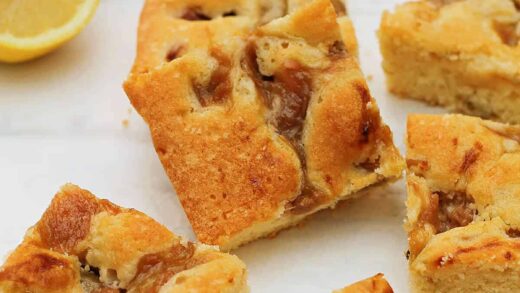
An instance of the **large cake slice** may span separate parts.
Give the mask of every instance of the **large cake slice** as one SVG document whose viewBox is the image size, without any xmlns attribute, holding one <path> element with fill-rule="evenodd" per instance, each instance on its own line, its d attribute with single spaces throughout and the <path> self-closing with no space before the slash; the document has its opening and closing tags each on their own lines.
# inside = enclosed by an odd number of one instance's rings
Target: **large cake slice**
<svg viewBox="0 0 520 293">
<path fill-rule="evenodd" d="M 126 292 L 130 293 L 219 292 L 248 292 L 245 265 L 235 256 L 219 252 L 214 248 L 187 242 L 144 214 L 135 210 L 119 207 L 106 200 L 100 200 L 87 191 L 70 184 L 62 188 L 37 224 L 28 230 L 22 244 L 17 247 L 0 269 L 0 292 L 11 293 L 109 293 Z"/>
<path fill-rule="evenodd" d="M 381 120 L 376 102 L 371 96 L 357 61 L 355 40 L 345 10 L 327 0 L 303 1 L 259 1 L 165 1 L 151 0 L 146 3 L 141 19 L 136 63 L 124 87 L 133 105 L 148 123 L 156 150 L 199 240 L 227 250 L 295 224 L 307 216 L 322 209 L 335 206 L 339 200 L 355 197 L 357 191 L 374 184 L 399 178 L 404 167 L 403 161 L 393 143 L 391 131 Z"/>
<path fill-rule="evenodd" d="M 409 261 L 413 292 L 455 292 L 459 293 L 488 292 L 520 292 L 520 128 L 460 115 L 413 115 L 408 120 L 407 157 L 408 170 L 407 181 L 408 196 L 407 205 L 408 209 L 406 226 L 409 237 Z"/>
<path fill-rule="evenodd" d="M 379 32 L 381 51 L 384 58 L 383 65 L 389 90 L 402 97 L 416 99 L 444 106 L 451 110 L 509 123 L 520 123 L 520 1 L 506 0 L 446 0 L 426 1 L 411 1 L 396 7 L 395 12 L 386 12 L 383 16 Z"/>
</svg>

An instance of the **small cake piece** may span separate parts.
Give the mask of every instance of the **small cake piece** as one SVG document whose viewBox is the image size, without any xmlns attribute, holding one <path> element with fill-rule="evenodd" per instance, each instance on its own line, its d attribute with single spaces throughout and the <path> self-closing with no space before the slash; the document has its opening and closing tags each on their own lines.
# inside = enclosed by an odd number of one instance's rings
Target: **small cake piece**
<svg viewBox="0 0 520 293">
<path fill-rule="evenodd" d="M 342 289 L 333 291 L 333 293 L 393 293 L 393 290 L 385 278 L 383 274 L 380 273 L 372 277 L 361 281 L 360 281 Z"/>
<path fill-rule="evenodd" d="M 235 256 L 222 253 L 211 247 L 187 242 L 144 214 L 135 210 L 122 208 L 107 201 L 98 199 L 89 192 L 69 184 L 62 188 L 37 224 L 28 230 L 22 244 L 8 257 L 6 262 L 0 269 L 0 292 L 66 293 L 70 292 L 103 293 L 126 292 L 170 293 L 177 292 L 248 292 L 245 265 Z"/>
<path fill-rule="evenodd" d="M 218 2 L 190 1 L 154 1 L 147 1 L 140 24 L 137 59 L 133 70 L 125 84 L 125 90 L 134 106 L 149 125 L 156 150 L 199 240 L 228 250 L 250 241 L 296 224 L 308 215 L 335 205 L 340 200 L 355 197 L 357 191 L 374 184 L 399 178 L 405 163 L 393 144 L 391 131 L 381 120 L 375 100 L 371 96 L 354 54 L 344 40 L 354 36 L 345 36 L 346 30 L 338 24 L 337 8 L 328 0 L 288 1 L 290 14 L 262 25 L 264 17 L 248 12 L 240 5 L 247 3 L 254 8 L 257 1 L 222 1 Z M 194 9 L 206 20 L 193 20 L 175 16 L 184 15 Z M 275 8 L 282 1 L 259 1 Z M 227 16 L 222 13 L 231 9 L 235 13 Z M 156 33 L 160 29 L 169 33 Z M 172 53 L 165 48 L 175 48 Z"/>
<path fill-rule="evenodd" d="M 520 127 L 512 126 L 461 115 L 414 115 L 408 118 L 407 143 L 407 188 L 408 194 L 406 227 L 409 239 L 409 263 L 413 292 L 520 292 Z"/>
<path fill-rule="evenodd" d="M 454 111 L 503 122 L 520 124 L 520 1 L 506 0 L 434 0 L 430 1 L 412 1 L 398 6 L 393 13 L 384 12 L 379 32 L 380 45 L 383 58 L 383 68 L 386 74 L 388 87 L 391 92 L 403 97 L 416 99 L 444 106 Z"/>
</svg>

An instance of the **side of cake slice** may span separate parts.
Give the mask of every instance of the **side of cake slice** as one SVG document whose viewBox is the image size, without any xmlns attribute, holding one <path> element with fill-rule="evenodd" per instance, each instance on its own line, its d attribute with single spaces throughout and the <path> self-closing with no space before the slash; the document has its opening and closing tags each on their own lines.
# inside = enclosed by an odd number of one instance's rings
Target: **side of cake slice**
<svg viewBox="0 0 520 293">
<path fill-rule="evenodd" d="M 229 250 L 249 241 L 265 236 L 297 223 L 316 211 L 333 206 L 340 200 L 354 197 L 357 191 L 374 184 L 400 178 L 404 163 L 393 143 L 391 131 L 381 120 L 376 102 L 371 96 L 355 55 L 344 42 L 346 29 L 338 24 L 337 8 L 328 0 L 298 1 L 289 14 L 259 26 L 258 19 L 242 13 L 236 5 L 235 15 L 201 20 L 189 20 L 173 17 L 186 12 L 186 1 L 171 1 L 179 11 L 168 10 L 170 22 L 152 20 L 160 11 L 152 12 L 145 6 L 140 26 L 139 49 L 135 67 L 125 83 L 125 89 L 133 105 L 149 125 L 156 150 L 199 240 Z M 148 39 L 155 25 L 170 30 L 168 42 L 172 48 L 183 48 L 162 64 L 143 65 L 153 50 Z M 211 5 L 199 3 L 198 13 L 212 15 Z M 164 51 L 157 51 L 165 59 Z"/>
<path fill-rule="evenodd" d="M 394 292 L 390 285 L 385 278 L 383 274 L 379 273 L 379 274 L 361 281 L 357 282 L 342 289 L 333 291 L 333 293 L 392 293 Z"/>
<path fill-rule="evenodd" d="M 91 193 L 76 186 L 70 184 L 65 186 L 57 194 L 39 222 L 28 230 L 23 242 L 10 254 L 5 263 L 0 269 L 0 292 L 12 293 L 23 292 L 45 293 L 84 292 L 90 293 L 139 292 L 248 292 L 245 265 L 235 256 L 223 253 L 211 247 L 187 242 L 144 214 L 132 209 L 126 209 L 95 197 Z"/>
<path fill-rule="evenodd" d="M 409 239 L 409 264 L 413 292 L 520 292 L 520 127 L 511 126 L 462 115 L 413 115 L 408 118 L 407 143 L 407 188 L 408 194 L 406 227 Z"/>
<path fill-rule="evenodd" d="M 520 124 L 520 5 L 512 0 L 470 0 L 448 1 L 423 1 L 410 2 L 397 6 L 394 12 L 385 12 L 382 18 L 379 33 L 380 46 L 383 57 L 383 66 L 386 76 L 388 88 L 391 92 L 405 98 L 412 98 L 447 107 L 450 110 L 503 122 Z"/>
</svg>

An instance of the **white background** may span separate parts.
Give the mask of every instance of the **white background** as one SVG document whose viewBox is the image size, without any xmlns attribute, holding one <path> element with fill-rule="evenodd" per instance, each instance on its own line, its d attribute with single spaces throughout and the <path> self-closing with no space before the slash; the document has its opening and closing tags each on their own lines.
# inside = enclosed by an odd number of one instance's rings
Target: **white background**
<svg viewBox="0 0 520 293">
<path fill-rule="evenodd" d="M 75 39 L 59 50 L 41 59 L 21 65 L 0 65 L 0 255 L 5 255 L 20 242 L 26 229 L 37 221 L 60 186 L 67 182 L 72 182 L 120 205 L 139 209 L 167 226 L 178 234 L 194 239 L 190 226 L 153 149 L 147 128 L 128 102 L 121 85 L 133 62 L 135 50 L 137 23 L 142 1 L 103 0 L 92 23 Z M 301 226 L 282 233 L 275 238 L 257 241 L 235 251 L 248 265 L 250 286 L 253 292 L 328 292 L 379 272 L 385 273 L 396 292 L 407 292 L 406 237 L 402 225 L 405 212 L 404 201 L 406 197 L 403 180 L 395 184 L 374 189 L 358 200 L 342 204 L 336 210 L 323 212 L 312 217 Z M 382 11 L 393 7 L 398 0 L 350 0 L 349 10 L 355 24 L 360 44 L 361 61 L 365 74 L 374 77 L 368 84 L 381 109 L 382 115 L 393 131 L 396 144 L 403 150 L 406 113 L 419 112 L 438 113 L 442 111 L 416 102 L 401 100 L 386 92 L 376 34 Z M 122 123 L 126 118 L 129 122 L 127 128 Z"/>
</svg>

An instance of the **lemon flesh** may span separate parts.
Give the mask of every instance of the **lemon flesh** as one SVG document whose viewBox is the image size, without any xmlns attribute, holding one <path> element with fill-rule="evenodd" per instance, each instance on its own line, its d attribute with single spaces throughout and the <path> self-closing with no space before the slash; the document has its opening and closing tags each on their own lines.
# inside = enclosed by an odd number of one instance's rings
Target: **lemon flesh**
<svg viewBox="0 0 520 293">
<path fill-rule="evenodd" d="M 0 0 L 0 61 L 12 63 L 26 61 L 43 55 L 55 49 L 74 37 L 85 27 L 93 15 L 100 0 Z"/>
</svg>

